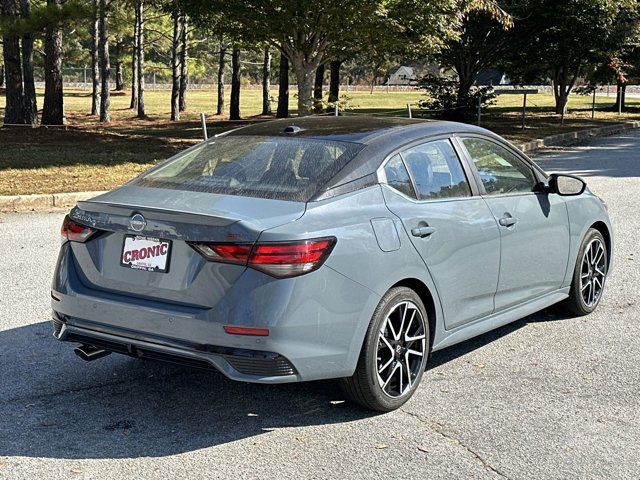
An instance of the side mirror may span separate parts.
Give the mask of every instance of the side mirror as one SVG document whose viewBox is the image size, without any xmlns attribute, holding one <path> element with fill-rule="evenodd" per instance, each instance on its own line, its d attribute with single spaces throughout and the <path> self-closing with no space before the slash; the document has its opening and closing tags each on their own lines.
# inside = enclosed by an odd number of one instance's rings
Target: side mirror
<svg viewBox="0 0 640 480">
<path fill-rule="evenodd" d="M 550 175 L 548 180 L 549 190 L 550 193 L 554 193 L 563 196 L 576 196 L 582 194 L 586 188 L 586 183 L 580 178 L 576 176 L 567 174 L 557 174 L 555 173 Z"/>
</svg>

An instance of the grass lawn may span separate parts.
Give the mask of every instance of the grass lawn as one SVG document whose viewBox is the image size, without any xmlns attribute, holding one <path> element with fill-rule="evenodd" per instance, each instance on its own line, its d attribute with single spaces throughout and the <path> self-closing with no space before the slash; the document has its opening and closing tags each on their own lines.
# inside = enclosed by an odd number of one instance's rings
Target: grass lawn
<svg viewBox="0 0 640 480">
<path fill-rule="evenodd" d="M 180 122 L 169 122 L 170 91 L 166 90 L 148 90 L 145 95 L 148 118 L 144 120 L 135 119 L 127 95 L 115 95 L 111 97 L 112 123 L 103 125 L 87 113 L 90 109 L 90 92 L 79 89 L 66 89 L 65 108 L 68 124 L 67 128 L 50 128 L 4 127 L 0 131 L 0 195 L 65 192 L 112 189 L 158 162 L 196 142 L 201 138 L 199 112 L 207 114 L 209 135 L 261 118 L 261 89 L 244 89 L 241 94 L 241 112 L 246 121 L 230 123 L 226 118 L 214 116 L 215 94 L 209 90 L 192 89 L 188 93 L 188 111 L 182 114 Z M 491 129 L 517 143 L 558 133 L 610 123 L 640 119 L 640 99 L 629 99 L 632 112 L 620 116 L 615 112 L 604 110 L 612 106 L 615 97 L 597 96 L 596 119 L 591 119 L 591 97 L 571 95 L 565 125 L 560 125 L 559 117 L 553 114 L 553 97 L 549 94 L 528 95 L 527 129 L 520 129 L 521 96 L 504 95 L 482 116 L 482 126 Z M 414 104 L 424 96 L 420 91 L 401 92 L 348 92 L 350 111 L 346 114 L 395 115 L 405 116 L 407 103 Z M 0 117 L 3 113 L 5 99 L 3 94 L 0 98 Z M 39 92 L 38 105 L 42 105 L 42 92 Z M 413 115 L 420 116 L 417 106 Z M 294 107 L 296 100 L 292 95 L 291 102 Z M 274 89 L 272 98 L 278 97 Z"/>
</svg>

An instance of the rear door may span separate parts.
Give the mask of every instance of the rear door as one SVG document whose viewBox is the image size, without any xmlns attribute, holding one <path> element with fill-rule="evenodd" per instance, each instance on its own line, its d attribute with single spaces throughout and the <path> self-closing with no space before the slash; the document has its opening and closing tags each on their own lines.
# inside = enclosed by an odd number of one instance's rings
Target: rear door
<svg viewBox="0 0 640 480">
<path fill-rule="evenodd" d="M 541 178 L 527 160 L 509 147 L 488 138 L 476 136 L 467 136 L 460 139 L 473 164 L 480 181 L 483 197 L 499 225 L 501 241 L 500 277 L 495 301 L 496 311 L 508 308 L 557 289 L 561 286 L 566 273 L 569 251 L 569 232 L 567 208 L 561 197 L 536 190 Z"/>
<path fill-rule="evenodd" d="M 383 191 L 388 208 L 400 218 L 413 244 L 423 259 L 434 280 L 443 309 L 446 328 L 450 329 L 490 314 L 494 311 L 494 299 L 499 275 L 500 235 L 494 218 L 485 201 L 476 194 L 476 186 L 458 157 L 449 138 L 441 138 L 406 148 L 388 160 L 383 169 L 386 182 Z"/>
</svg>

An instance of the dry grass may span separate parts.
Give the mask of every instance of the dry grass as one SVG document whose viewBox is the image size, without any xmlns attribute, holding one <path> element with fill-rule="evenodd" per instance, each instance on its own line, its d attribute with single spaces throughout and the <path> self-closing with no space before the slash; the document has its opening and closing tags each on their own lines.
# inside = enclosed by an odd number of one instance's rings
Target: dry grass
<svg viewBox="0 0 640 480">
<path fill-rule="evenodd" d="M 21 127 L 0 129 L 0 195 L 63 192 L 110 189 L 120 185 L 157 162 L 198 141 L 201 137 L 199 112 L 207 113 L 209 134 L 213 134 L 238 125 L 213 115 L 215 96 L 213 92 L 204 90 L 191 90 L 188 94 L 188 111 L 183 114 L 180 122 L 169 122 L 169 92 L 165 90 L 147 91 L 146 98 L 148 119 L 138 120 L 129 108 L 129 99 L 127 94 L 112 97 L 112 122 L 108 125 L 100 125 L 97 118 L 86 113 L 90 108 L 89 92 L 78 89 L 68 89 L 65 98 L 68 128 L 33 129 Z M 560 124 L 559 117 L 552 113 L 553 99 L 548 93 L 528 96 L 527 129 L 520 129 L 520 112 L 522 97 L 510 95 L 499 97 L 498 102 L 483 116 L 482 125 L 495 131 L 515 142 L 522 142 L 554 134 L 616 122 L 640 119 L 639 102 L 632 98 L 632 112 L 621 116 L 606 109 L 612 106 L 614 98 L 598 97 L 596 118 L 591 120 L 591 97 L 572 96 L 564 126 Z M 406 115 L 406 103 L 415 103 L 423 97 L 420 91 L 401 92 L 348 92 L 351 114 L 381 114 Z M 257 119 L 261 109 L 261 91 L 255 89 L 242 91 L 241 112 L 249 121 Z M 4 100 L 4 96 L 0 100 L 0 115 L 3 114 Z"/>
</svg>

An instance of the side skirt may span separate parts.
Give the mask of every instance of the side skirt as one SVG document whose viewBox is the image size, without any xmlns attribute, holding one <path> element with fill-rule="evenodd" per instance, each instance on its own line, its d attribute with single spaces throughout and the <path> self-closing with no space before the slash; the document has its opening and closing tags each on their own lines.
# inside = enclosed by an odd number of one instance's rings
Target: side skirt
<svg viewBox="0 0 640 480">
<path fill-rule="evenodd" d="M 443 330 L 434 340 L 432 351 L 439 350 L 467 340 L 503 326 L 530 315 L 561 301 L 568 297 L 570 287 L 565 287 L 504 311 L 482 318 L 471 323 L 463 325 L 450 331 Z"/>
</svg>

